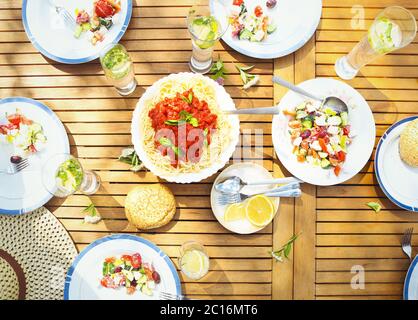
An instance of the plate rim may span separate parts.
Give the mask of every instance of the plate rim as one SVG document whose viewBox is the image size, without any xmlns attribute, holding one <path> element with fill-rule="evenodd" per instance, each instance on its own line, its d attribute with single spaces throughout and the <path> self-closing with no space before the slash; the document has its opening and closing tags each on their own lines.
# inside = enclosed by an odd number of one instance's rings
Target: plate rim
<svg viewBox="0 0 418 320">
<path fill-rule="evenodd" d="M 148 246 L 156 252 L 161 257 L 162 257 L 167 264 L 172 274 L 173 274 L 177 292 L 178 296 L 182 294 L 182 290 L 179 276 L 174 264 L 167 254 L 156 245 L 150 241 L 141 237 L 135 235 L 125 234 L 116 234 L 112 235 L 106 236 L 96 240 L 90 244 L 83 250 L 80 252 L 68 270 L 65 278 L 64 291 L 64 300 L 71 300 L 69 296 L 69 291 L 72 279 L 72 276 L 78 264 L 87 253 L 94 248 L 100 244 L 106 242 L 115 240 L 126 239 L 142 243 Z"/>
<path fill-rule="evenodd" d="M 379 156 L 383 143 L 386 142 L 387 138 L 392 131 L 399 126 L 405 123 L 418 119 L 418 116 L 411 116 L 406 118 L 405 118 L 396 122 L 389 127 L 382 136 L 379 141 L 376 149 L 374 167 L 376 177 L 380 187 L 384 193 L 389 199 L 392 202 L 399 207 L 406 210 L 413 212 L 418 212 L 418 207 L 414 207 L 407 205 L 396 199 L 392 196 L 386 188 L 381 179 L 378 166 L 379 162 Z"/>
<path fill-rule="evenodd" d="M 65 147 L 65 152 L 68 153 L 70 152 L 69 140 L 65 128 L 63 124 L 57 115 L 47 106 L 41 102 L 30 98 L 15 96 L 17 97 L 7 97 L 0 100 L 0 105 L 7 103 L 18 102 L 23 102 L 34 105 L 47 113 L 62 131 Z M 39 200 L 37 204 L 32 206 L 28 208 L 14 209 L 2 209 L 0 206 L 0 214 L 11 215 L 18 215 L 27 213 L 35 210 L 41 207 L 49 201 L 54 196 L 50 193 L 44 198 Z"/>
<path fill-rule="evenodd" d="M 323 0 L 316 0 L 320 2 L 320 10 L 319 14 L 309 30 L 306 30 L 306 35 L 310 35 L 303 38 L 292 47 L 291 47 L 286 50 L 281 51 L 278 53 L 259 53 L 255 54 L 248 50 L 244 48 L 244 49 L 236 45 L 235 41 L 229 41 L 225 40 L 225 36 L 223 34 L 222 39 L 223 41 L 234 50 L 240 53 L 249 57 L 261 59 L 274 59 L 286 56 L 300 49 L 311 39 L 318 27 L 322 17 L 323 4 Z M 210 7 L 212 12 L 213 2 L 217 0 L 210 0 Z"/>
<path fill-rule="evenodd" d="M 66 64 L 80 64 L 89 62 L 94 60 L 98 58 L 100 54 L 99 53 L 86 57 L 77 59 L 63 58 L 55 55 L 44 49 L 36 40 L 30 29 L 27 19 L 27 6 L 28 0 L 23 0 L 22 5 L 22 20 L 25 31 L 29 39 L 34 47 L 42 54 L 50 59 L 54 60 L 54 61 Z M 125 33 L 127 29 L 131 19 L 132 13 L 132 0 L 127 0 L 128 4 L 128 9 L 126 17 L 124 22 L 119 33 L 116 37 L 112 42 L 118 43 Z"/>
<path fill-rule="evenodd" d="M 417 266 L 418 266 L 418 255 L 416 255 L 409 268 L 405 279 L 404 285 L 403 296 L 404 300 L 409 300 L 409 292 L 408 294 L 412 274 Z"/>
<path fill-rule="evenodd" d="M 320 186 L 332 186 L 341 184 L 347 181 L 355 176 L 361 169 L 355 174 L 350 175 L 350 176 L 343 180 L 335 182 L 317 183 L 309 182 L 302 178 L 299 174 L 295 174 L 294 170 L 289 170 L 281 159 L 281 152 L 277 152 L 278 147 L 276 147 L 277 135 L 273 134 L 277 131 L 275 124 L 279 119 L 282 113 L 274 115 L 271 123 L 272 129 L 271 128 L 273 139 L 273 146 L 275 153 L 280 161 L 292 175 L 300 179 L 306 183 L 313 185 Z M 373 117 L 373 114 L 367 101 L 357 90 L 345 82 L 331 78 L 317 77 L 300 82 L 295 86 L 299 86 L 298 87 L 306 83 L 318 81 L 322 81 L 338 83 L 340 85 L 357 93 L 357 94 L 364 102 L 369 108 L 370 115 L 373 122 L 374 137 L 373 142 L 373 147 L 371 148 L 367 158 L 368 160 L 364 162 L 363 167 L 371 157 L 373 153 L 376 135 L 376 124 Z M 279 108 L 282 102 L 287 95 L 294 94 L 298 94 L 289 90 L 276 106 Z"/>
</svg>

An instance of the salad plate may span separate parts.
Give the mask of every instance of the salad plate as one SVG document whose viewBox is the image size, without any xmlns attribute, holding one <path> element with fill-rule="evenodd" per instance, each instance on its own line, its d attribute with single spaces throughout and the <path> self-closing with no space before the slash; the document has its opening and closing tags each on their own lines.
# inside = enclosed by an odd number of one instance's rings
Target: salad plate
<svg viewBox="0 0 418 320">
<path fill-rule="evenodd" d="M 174 265 L 168 256 L 159 248 L 149 241 L 134 235 L 119 234 L 109 236 L 99 239 L 92 243 L 81 252 L 68 271 L 64 291 L 64 300 L 71 300 L 153 300 L 158 299 L 160 292 L 176 295 L 181 295 L 181 287 L 180 280 Z M 149 280 L 145 282 L 147 274 L 150 269 L 158 273 L 158 277 L 154 276 L 155 282 L 150 275 Z M 145 275 L 145 281 L 141 280 Z"/>
<path fill-rule="evenodd" d="M 401 159 L 399 151 L 399 145 L 400 135 L 408 123 L 418 118 L 418 116 L 413 116 L 404 119 L 394 124 L 384 133 L 379 142 L 376 151 L 374 167 L 377 179 L 382 190 L 389 199 L 398 206 L 406 210 L 418 212 L 418 198 L 416 190 L 418 190 L 418 168 L 414 168 L 408 165 Z"/>
<path fill-rule="evenodd" d="M 418 300 L 418 255 L 417 255 L 412 262 L 409 268 L 405 279 L 403 297 L 404 295 L 404 300 Z"/>
<path fill-rule="evenodd" d="M 25 30 L 28 37 L 36 49 L 45 56 L 57 62 L 68 64 L 77 64 L 89 62 L 99 57 L 100 50 L 108 44 L 119 41 L 126 31 L 132 15 L 132 0 L 111 1 L 107 0 L 75 0 L 71 1 L 57 0 L 23 0 L 22 7 L 22 19 Z M 65 23 L 61 15 L 57 13 L 54 5 L 65 9 L 72 17 L 76 22 L 76 26 L 70 26 Z M 117 7 L 107 13 L 108 3 L 117 4 Z M 97 3 L 103 3 L 103 10 L 97 9 Z M 97 16 L 97 12 L 105 18 Z"/>
<path fill-rule="evenodd" d="M 322 0 L 280 0 L 276 1 L 262 0 L 210 0 L 212 14 L 220 21 L 224 18 L 226 11 L 228 15 L 230 26 L 222 38 L 229 46 L 240 53 L 251 57 L 263 59 L 268 59 L 281 57 L 289 54 L 301 48 L 313 35 L 320 21 L 322 10 Z"/>
<path fill-rule="evenodd" d="M 69 153 L 70 149 L 68 139 L 65 128 L 55 113 L 42 103 L 31 99 L 19 97 L 0 99 L 0 170 L 6 169 L 11 163 L 11 157 L 16 156 L 29 159 L 29 167 L 13 175 L 0 174 L 0 214 L 16 215 L 32 211 L 40 207 L 50 200 L 52 196 L 43 186 L 41 176 L 42 164 L 53 155 L 57 153 Z"/>
<path fill-rule="evenodd" d="M 305 90 L 319 96 L 336 96 L 348 104 L 348 114 L 335 114 L 329 110 L 323 110 L 321 106 L 294 92 L 288 92 L 279 103 L 280 114 L 274 116 L 272 124 L 272 132 L 274 149 L 281 162 L 292 175 L 310 184 L 326 186 L 340 184 L 350 179 L 360 171 L 367 163 L 374 149 L 376 131 L 374 119 L 369 106 L 363 97 L 352 87 L 342 82 L 331 79 L 318 78 L 303 82 L 298 85 Z"/>
</svg>

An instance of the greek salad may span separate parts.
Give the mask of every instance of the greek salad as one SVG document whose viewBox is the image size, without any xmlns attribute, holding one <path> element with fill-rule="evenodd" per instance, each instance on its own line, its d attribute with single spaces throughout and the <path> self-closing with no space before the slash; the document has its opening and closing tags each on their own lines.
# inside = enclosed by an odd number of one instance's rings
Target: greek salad
<svg viewBox="0 0 418 320">
<path fill-rule="evenodd" d="M 0 142 L 7 144 L 13 145 L 15 150 L 14 151 L 16 156 L 25 156 L 36 153 L 44 148 L 47 140 L 46 136 L 44 134 L 43 127 L 39 124 L 28 118 L 21 113 L 20 110 L 16 110 L 16 112 L 12 114 L 6 114 L 6 123 L 0 124 Z"/>
<path fill-rule="evenodd" d="M 75 12 L 77 28 L 74 32 L 75 38 L 79 39 L 83 33 L 90 33 L 90 40 L 93 45 L 103 41 L 106 33 L 110 30 L 114 23 L 115 17 L 121 10 L 121 4 L 120 0 L 99 0 L 93 2 L 93 9 L 91 13 L 84 9 L 76 9 Z"/>
<path fill-rule="evenodd" d="M 100 282 L 101 286 L 112 289 L 126 288 L 128 294 L 134 294 L 137 290 L 147 295 L 151 296 L 153 295 L 153 291 L 161 281 L 159 273 L 153 269 L 152 264 L 142 262 L 142 256 L 138 253 L 130 255 L 123 255 L 119 257 L 114 257 L 114 256 L 106 258 L 103 264 L 103 275 Z"/>
<path fill-rule="evenodd" d="M 305 101 L 293 110 L 283 110 L 284 114 L 289 117 L 288 130 L 293 148 L 293 154 L 297 157 L 297 161 L 303 163 L 308 163 L 326 169 L 332 169 L 335 175 L 338 177 L 346 160 L 347 153 L 347 149 L 353 140 L 354 136 L 349 124 L 348 113 L 344 112 L 338 113 L 329 108 L 323 108 L 319 103 L 315 103 L 311 101 Z"/>
<path fill-rule="evenodd" d="M 233 0 L 229 21 L 232 29 L 232 37 L 241 40 L 248 40 L 252 42 L 261 42 L 266 39 L 268 35 L 276 31 L 276 26 L 274 22 L 267 14 L 268 11 L 275 7 L 277 1 L 273 0 L 268 0 L 264 8 L 260 5 L 255 6 L 254 8 L 247 6 L 244 0 Z"/>
</svg>

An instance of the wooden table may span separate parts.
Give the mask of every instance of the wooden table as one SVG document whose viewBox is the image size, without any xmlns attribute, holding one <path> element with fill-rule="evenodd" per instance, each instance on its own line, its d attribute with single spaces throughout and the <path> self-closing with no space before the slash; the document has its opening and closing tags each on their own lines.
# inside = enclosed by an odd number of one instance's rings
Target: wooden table
<svg viewBox="0 0 418 320">
<path fill-rule="evenodd" d="M 131 173 L 128 166 L 116 160 L 122 149 L 131 145 L 130 126 L 132 111 L 145 88 L 167 74 L 188 70 L 191 45 L 184 18 L 190 4 L 197 2 L 203 4 L 206 0 L 136 0 L 130 26 L 122 42 L 129 50 L 134 60 L 139 87 L 130 98 L 121 98 L 108 84 L 97 61 L 83 65 L 62 65 L 47 59 L 37 52 L 26 37 L 21 20 L 21 0 L 2 0 L 0 6 L 0 96 L 27 96 L 43 102 L 54 110 L 66 126 L 70 140 L 72 153 L 81 158 L 84 166 L 97 171 L 104 184 L 95 196 L 76 195 L 64 200 L 53 199 L 47 206 L 65 225 L 80 250 L 96 239 L 112 233 L 135 233 L 156 243 L 177 263 L 178 249 L 182 242 L 193 239 L 205 244 L 211 258 L 211 272 L 203 279 L 196 283 L 182 278 L 184 292 L 192 298 L 229 299 L 333 299 L 370 298 L 401 299 L 404 275 L 408 264 L 399 246 L 401 235 L 408 226 L 417 226 L 418 217 L 399 209 L 384 197 L 374 177 L 373 160 L 355 177 L 343 185 L 328 187 L 304 186 L 304 196 L 297 200 L 283 200 L 279 215 L 271 226 L 254 235 L 242 236 L 229 233 L 215 220 L 210 208 L 209 193 L 214 177 L 193 185 L 168 184 L 178 199 L 178 212 L 173 222 L 161 229 L 139 234 L 125 219 L 123 204 L 126 193 L 137 184 L 160 181 L 149 172 Z M 381 9 L 395 2 L 410 9 L 418 16 L 417 0 L 323 0 L 323 17 L 316 35 L 298 52 L 277 60 L 257 60 L 240 55 L 221 43 L 216 46 L 216 52 L 225 62 L 229 74 L 225 86 L 239 107 L 252 106 L 270 106 L 284 95 L 285 90 L 272 85 L 271 77 L 275 73 L 295 83 L 315 77 L 335 77 L 333 65 L 337 58 L 350 50 L 363 34 L 364 30 L 351 30 L 352 6 L 362 4 L 365 8 L 365 29 Z M 416 39 L 409 47 L 377 60 L 363 69 L 360 75 L 349 83 L 360 91 L 369 102 L 376 120 L 378 139 L 389 125 L 400 119 L 418 113 L 418 43 Z M 275 157 L 272 145 L 270 116 L 242 116 L 241 121 L 242 141 L 262 141 L 264 148 L 250 150 L 240 147 L 237 152 L 245 151 L 245 160 L 261 163 L 278 177 L 287 174 Z M 232 62 L 255 65 L 253 72 L 261 75 L 260 85 L 245 92 L 240 89 L 241 81 Z M 290 236 L 302 232 L 288 262 L 276 263 L 268 255 L 269 250 L 280 247 Z M 353 290 L 350 285 L 352 265 L 362 265 L 366 271 L 366 285 L 364 290 Z M 104 219 L 98 225 L 83 224 L 83 210 L 90 202 L 94 203 Z M 365 206 L 367 201 L 379 201 L 384 208 L 378 215 Z"/>
</svg>

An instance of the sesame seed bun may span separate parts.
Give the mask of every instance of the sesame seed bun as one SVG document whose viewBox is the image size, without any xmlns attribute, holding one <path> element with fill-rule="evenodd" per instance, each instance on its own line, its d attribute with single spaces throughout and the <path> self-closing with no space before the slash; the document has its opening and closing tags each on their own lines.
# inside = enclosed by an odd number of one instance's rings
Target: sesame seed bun
<svg viewBox="0 0 418 320">
<path fill-rule="evenodd" d="M 162 227 L 171 221 L 176 211 L 176 204 L 175 199 L 171 191 L 165 186 L 161 184 L 154 184 L 152 185 L 142 185 L 136 187 L 128 193 L 125 202 L 125 212 L 128 220 L 139 229 L 144 230 Z"/>
<path fill-rule="evenodd" d="M 418 167 L 418 119 L 414 119 L 416 120 L 410 122 L 406 127 L 401 134 L 400 139 L 399 147 L 401 159 L 409 165 L 414 167 Z"/>
</svg>

